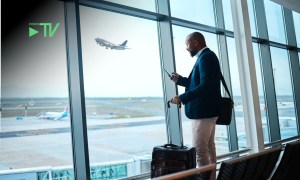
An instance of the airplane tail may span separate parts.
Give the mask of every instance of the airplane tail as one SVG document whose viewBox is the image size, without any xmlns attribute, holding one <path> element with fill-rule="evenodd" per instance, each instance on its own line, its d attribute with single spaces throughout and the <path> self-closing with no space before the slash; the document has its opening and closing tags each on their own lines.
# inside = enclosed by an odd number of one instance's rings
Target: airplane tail
<svg viewBox="0 0 300 180">
<path fill-rule="evenodd" d="M 127 42 L 127 40 L 126 40 L 121 44 L 119 45 L 121 46 L 126 46 Z"/>
<path fill-rule="evenodd" d="M 67 112 L 68 110 L 68 106 L 69 105 L 65 106 L 64 112 Z"/>
<path fill-rule="evenodd" d="M 54 118 L 54 120 L 60 120 L 62 118 L 67 117 L 69 113 L 67 112 L 68 110 L 68 106 L 69 105 L 65 106 L 65 108 L 61 115 L 57 117 Z"/>
</svg>

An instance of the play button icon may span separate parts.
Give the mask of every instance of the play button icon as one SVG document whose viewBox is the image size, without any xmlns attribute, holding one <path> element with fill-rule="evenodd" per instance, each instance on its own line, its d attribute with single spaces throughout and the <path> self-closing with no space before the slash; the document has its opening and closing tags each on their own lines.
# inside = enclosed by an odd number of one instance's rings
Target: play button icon
<svg viewBox="0 0 300 180">
<path fill-rule="evenodd" d="M 29 37 L 30 37 L 38 33 L 40 32 L 30 27 L 29 28 Z"/>
</svg>

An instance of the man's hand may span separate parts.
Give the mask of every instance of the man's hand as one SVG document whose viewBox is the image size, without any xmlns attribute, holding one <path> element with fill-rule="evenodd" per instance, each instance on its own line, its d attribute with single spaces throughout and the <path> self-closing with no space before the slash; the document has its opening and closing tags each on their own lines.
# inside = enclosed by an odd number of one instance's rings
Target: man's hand
<svg viewBox="0 0 300 180">
<path fill-rule="evenodd" d="M 177 83 L 179 76 L 179 74 L 175 72 L 173 72 L 170 78 L 173 82 Z"/>
<path fill-rule="evenodd" d="M 180 104 L 181 102 L 181 100 L 179 96 L 174 96 L 176 97 L 171 98 L 170 102 L 174 104 Z"/>
</svg>

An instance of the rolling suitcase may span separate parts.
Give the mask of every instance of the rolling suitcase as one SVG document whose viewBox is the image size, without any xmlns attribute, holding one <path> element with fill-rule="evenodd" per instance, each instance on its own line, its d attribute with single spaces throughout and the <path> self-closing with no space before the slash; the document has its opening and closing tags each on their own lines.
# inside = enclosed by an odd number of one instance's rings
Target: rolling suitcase
<svg viewBox="0 0 300 180">
<path fill-rule="evenodd" d="M 190 148 L 183 146 L 183 140 L 181 137 L 181 146 L 178 146 L 174 144 L 172 144 L 172 140 L 170 135 L 168 138 L 169 142 L 169 144 L 162 145 L 160 146 L 156 146 L 153 148 L 151 166 L 151 178 L 152 178 L 173 173 L 188 169 L 195 168 L 196 166 L 196 151 L 194 147 Z M 168 100 L 167 106 L 168 104 L 167 113 L 167 127 L 169 128 L 170 117 L 169 114 L 170 103 Z M 181 115 L 179 114 L 179 124 L 181 130 Z M 181 112 L 179 108 L 179 113 L 180 113 Z M 169 129 L 170 131 L 171 133 L 171 129 Z M 179 107 L 180 109 L 180 104 Z"/>
</svg>

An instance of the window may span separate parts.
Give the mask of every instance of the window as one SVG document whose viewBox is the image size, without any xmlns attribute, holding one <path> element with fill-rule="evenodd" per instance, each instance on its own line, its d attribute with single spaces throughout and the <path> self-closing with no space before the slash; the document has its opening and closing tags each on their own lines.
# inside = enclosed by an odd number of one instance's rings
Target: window
<svg viewBox="0 0 300 180">
<path fill-rule="evenodd" d="M 84 7 L 80 7 L 82 49 L 84 74 L 84 82 L 86 102 L 86 112 L 88 128 L 88 135 L 90 162 L 92 179 L 102 177 L 100 172 L 103 171 L 103 176 L 108 177 L 120 178 L 144 173 L 150 171 L 150 164 L 153 147 L 167 143 L 165 117 L 163 97 L 158 36 L 156 22 L 120 14 Z M 124 50 L 119 50 L 111 44 L 123 44 L 126 39 L 127 43 Z M 104 167 L 110 166 L 102 171 Z"/>
<path fill-rule="evenodd" d="M 185 40 L 187 35 L 197 30 L 190 29 L 177 26 L 173 26 L 174 46 L 175 53 L 176 69 L 179 74 L 185 77 L 189 75 L 196 61 L 196 57 L 192 58 L 186 50 Z M 228 145 L 228 138 L 226 126 L 216 126 L 215 137 L 216 148 L 217 154 L 223 154 L 229 152 Z M 182 114 L 181 112 L 182 118 L 183 134 L 184 144 L 187 146 L 192 147 L 191 121 L 185 116 L 184 108 L 182 108 Z M 201 32 L 204 36 L 206 40 L 207 46 L 218 55 L 217 35 L 208 33 Z M 178 87 L 178 93 L 180 94 L 184 93 L 184 87 L 180 86 L 176 86 Z"/>
<path fill-rule="evenodd" d="M 225 0 L 221 1 L 223 2 L 223 9 L 224 17 L 225 29 L 228 30 L 233 31 L 233 27 L 232 14 L 230 0 Z"/>
<path fill-rule="evenodd" d="M 233 31 L 233 27 L 232 14 L 230 0 L 223 0 L 223 10 L 224 14 L 225 28 L 227 30 Z M 253 4 L 252 0 L 248 0 L 248 10 L 250 22 L 251 30 L 251 35 L 255 37 L 257 36 L 255 23 L 254 18 L 254 13 Z"/>
<path fill-rule="evenodd" d="M 243 106 L 240 88 L 240 82 L 239 75 L 237 58 L 236 53 L 235 42 L 233 38 L 227 38 L 227 44 L 228 50 L 229 62 L 231 78 L 233 96 L 234 104 L 234 110 L 236 121 L 237 132 L 238 138 L 238 142 L 239 148 L 245 148 L 247 145 L 245 139 L 245 130 L 244 119 Z"/>
<path fill-rule="evenodd" d="M 176 17 L 182 19 L 199 23 L 215 27 L 215 19 L 213 5 L 213 1 L 209 0 L 204 0 L 200 1 L 196 0 L 191 0 L 187 3 L 186 1 L 178 0 L 170 0 L 171 13 L 172 17 Z"/>
<path fill-rule="evenodd" d="M 282 11 L 282 7 L 279 5 L 269 0 L 264 0 L 266 17 L 268 30 L 269 38 L 270 41 L 273 41 L 281 43 L 286 44 L 285 32 L 284 27 L 283 16 Z"/>
<path fill-rule="evenodd" d="M 257 34 L 255 20 L 254 9 L 253 4 L 253 0 L 247 0 L 248 4 L 248 9 L 250 22 L 251 34 L 252 36 L 257 37 Z"/>
<path fill-rule="evenodd" d="M 156 12 L 156 10 L 155 1 L 153 0 L 104 0 L 107 1 L 123 5 L 132 7 L 145 10 L 149 11 Z"/>
<path fill-rule="evenodd" d="M 119 14 L 115 11 L 127 12 L 138 8 L 137 13 L 152 12 L 159 17 L 155 0 L 106 0 L 92 2 L 101 6 L 107 4 L 117 4 L 105 7 L 105 11 L 83 6 L 86 2 L 81 0 L 80 11 L 80 24 L 83 66 L 85 101 L 87 122 L 91 179 L 116 179 L 145 173 L 150 171 L 151 154 L 154 146 L 165 144 L 167 139 L 164 101 L 162 75 L 157 21 Z M 3 43 L 1 68 L 0 146 L 0 179 L 51 179 L 74 179 L 71 135 L 69 105 L 64 24 L 64 5 L 59 1 L 48 7 L 47 12 L 51 9 L 51 17 L 61 23 L 53 38 L 43 38 L 43 32 L 29 38 L 22 33 L 15 33 L 8 43 Z M 286 49 L 271 47 L 272 64 L 280 128 L 282 139 L 297 135 L 295 104 L 293 98 L 293 91 L 291 79 L 289 58 Z M 188 21 L 186 26 L 196 23 L 210 27 L 213 33 L 215 29 L 214 0 L 191 1 L 169 0 L 172 17 Z M 234 38 L 227 38 L 227 42 L 233 97 L 235 104 L 235 114 L 239 149 L 246 147 L 245 127 L 241 90 Z M 188 76 L 195 61 L 185 49 L 185 37 L 195 30 L 173 25 L 173 29 L 176 71 L 184 76 Z M 264 0 L 269 40 L 286 45 L 283 15 L 281 6 L 269 0 Z M 262 121 L 265 143 L 269 140 L 267 116 L 265 110 L 264 90 L 257 44 L 253 43 Z M 216 139 L 217 155 L 229 152 L 228 142 L 229 138 L 227 126 L 216 126 Z M 182 108 L 183 138 L 186 146 L 192 145 L 191 125 Z M 233 31 L 233 27 L 230 0 L 223 0 L 225 30 Z M 202 32 L 206 39 L 208 47 L 218 55 L 218 45 L 217 34 Z M 254 16 L 253 0 L 248 0 L 249 16 L 252 36 L 257 37 Z M 297 31 L 300 27 L 300 13 L 292 12 L 296 32 L 297 46 L 300 47 L 300 37 Z M 182 87 L 178 87 L 179 95 L 185 91 Z M 4 171 L 10 171 L 8 175 L 1 174 Z M 81 130 L 75 129 L 75 133 Z"/>
<path fill-rule="evenodd" d="M 273 72 L 273 76 L 275 85 L 276 96 L 278 112 L 280 128 L 281 138 L 283 139 L 297 135 L 297 128 L 295 114 L 295 107 L 293 99 L 293 94 L 291 80 L 291 76 L 290 71 L 287 51 L 285 49 L 281 49 L 273 47 L 271 47 L 271 52 Z"/>
<path fill-rule="evenodd" d="M 253 43 L 253 47 L 255 64 L 256 73 L 258 90 L 259 95 L 260 109 L 261 116 L 262 122 L 262 126 L 264 139 L 264 143 L 268 143 L 269 141 L 269 127 L 267 119 L 266 103 L 265 100 L 263 83 L 261 67 L 261 62 L 258 49 L 258 45 L 257 43 Z"/>
<path fill-rule="evenodd" d="M 23 37 L 19 37 L 18 33 L 14 34 L 15 38 L 11 38 L 10 42 L 2 44 L 7 50 L 2 55 L 2 80 L 1 84 L 2 94 L 1 104 L 2 110 L 0 139 L 1 143 L 0 148 L 0 172 L 4 170 L 8 170 L 10 174 L 0 175 L 0 179 L 9 179 L 37 177 L 49 178 L 52 173 L 52 177 L 57 174 L 56 178 L 67 179 L 73 179 L 73 163 L 70 124 L 68 88 L 66 60 L 65 37 L 63 13 L 63 2 L 56 1 L 46 7 L 57 12 L 50 17 L 56 20 L 52 23 L 60 23 L 57 30 L 52 38 L 44 38 L 42 33 L 29 37 L 24 34 L 20 33 Z M 38 26 L 33 28 L 40 30 Z M 33 17 L 28 17 L 29 21 Z"/>
<path fill-rule="evenodd" d="M 300 26 L 300 14 L 296 12 L 293 12 L 293 16 L 295 31 L 297 42 L 297 47 L 300 48 L 300 36 L 299 32 Z"/>
</svg>

